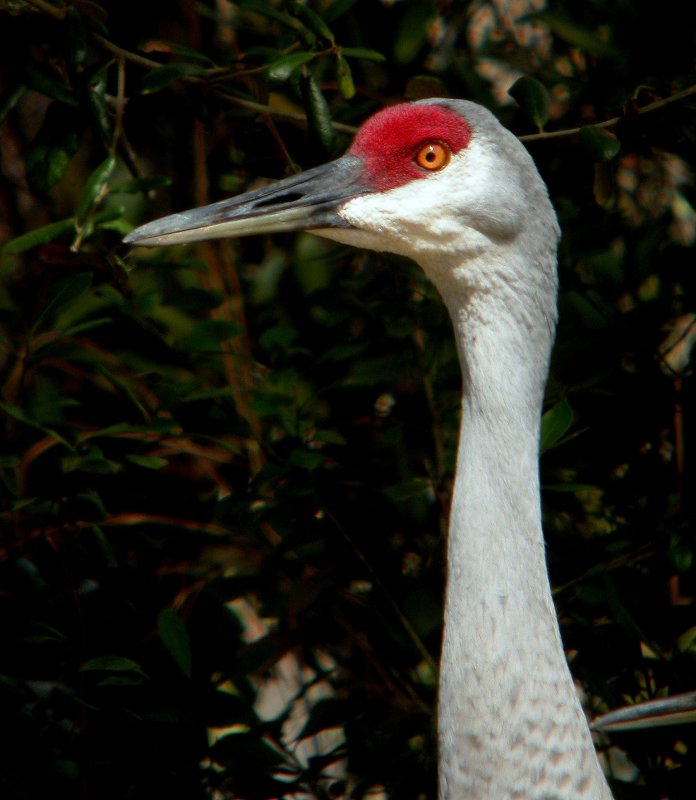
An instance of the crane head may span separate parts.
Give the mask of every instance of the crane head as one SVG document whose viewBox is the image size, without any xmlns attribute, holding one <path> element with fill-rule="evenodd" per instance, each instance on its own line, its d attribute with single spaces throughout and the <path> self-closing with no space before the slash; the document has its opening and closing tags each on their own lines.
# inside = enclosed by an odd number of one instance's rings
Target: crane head
<svg viewBox="0 0 696 800">
<path fill-rule="evenodd" d="M 167 216 L 137 228 L 125 238 L 126 244 L 156 246 L 254 234 L 307 230 L 335 240 L 370 249 L 393 252 L 412 257 L 421 264 L 451 252 L 466 258 L 487 248 L 492 241 L 509 241 L 519 232 L 531 207 L 537 215 L 546 209 L 552 230 L 556 226 L 544 185 L 524 147 L 485 108 L 463 100 L 434 99 L 388 107 L 365 121 L 346 154 L 337 160 L 242 195 L 199 208 Z"/>
</svg>

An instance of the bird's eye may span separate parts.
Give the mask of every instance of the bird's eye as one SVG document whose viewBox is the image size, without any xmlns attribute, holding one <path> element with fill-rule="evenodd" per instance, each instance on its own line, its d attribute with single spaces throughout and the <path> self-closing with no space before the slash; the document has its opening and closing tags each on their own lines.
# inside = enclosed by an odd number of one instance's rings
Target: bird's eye
<svg viewBox="0 0 696 800">
<path fill-rule="evenodd" d="M 420 147 L 415 157 L 415 160 L 418 166 L 429 171 L 436 171 L 446 167 L 450 160 L 451 153 L 448 147 L 444 144 L 440 142 L 429 142 Z"/>
</svg>

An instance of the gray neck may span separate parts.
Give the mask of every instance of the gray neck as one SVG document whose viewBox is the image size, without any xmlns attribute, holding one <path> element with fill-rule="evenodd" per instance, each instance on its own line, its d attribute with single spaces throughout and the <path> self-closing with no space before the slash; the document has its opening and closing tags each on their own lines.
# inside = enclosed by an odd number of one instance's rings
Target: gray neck
<svg viewBox="0 0 696 800">
<path fill-rule="evenodd" d="M 538 449 L 540 418 L 555 318 L 555 284 L 545 294 L 532 287 L 527 297 L 504 281 L 491 292 L 475 288 L 460 289 L 448 280 L 446 299 L 453 319 L 464 380 L 463 414 L 450 523 L 444 635 L 439 698 L 440 800 L 532 800 L 575 800 L 587 798 L 607 800 L 611 796 L 600 770 L 565 658 L 548 581 L 541 524 L 538 469 Z"/>
</svg>

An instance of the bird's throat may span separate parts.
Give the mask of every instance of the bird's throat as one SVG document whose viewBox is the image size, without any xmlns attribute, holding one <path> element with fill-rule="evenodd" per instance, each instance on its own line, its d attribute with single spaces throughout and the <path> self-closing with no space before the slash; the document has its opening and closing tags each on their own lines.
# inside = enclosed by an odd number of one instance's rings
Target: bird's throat
<svg viewBox="0 0 696 800">
<path fill-rule="evenodd" d="M 440 800 L 478 800 L 515 797 L 561 800 L 611 797 L 600 770 L 564 654 L 548 579 L 541 523 L 538 469 L 538 447 L 543 394 L 553 333 L 546 316 L 518 318 L 511 307 L 487 295 L 450 305 L 459 348 L 464 384 L 462 421 L 448 542 L 448 570 L 439 704 Z"/>
</svg>

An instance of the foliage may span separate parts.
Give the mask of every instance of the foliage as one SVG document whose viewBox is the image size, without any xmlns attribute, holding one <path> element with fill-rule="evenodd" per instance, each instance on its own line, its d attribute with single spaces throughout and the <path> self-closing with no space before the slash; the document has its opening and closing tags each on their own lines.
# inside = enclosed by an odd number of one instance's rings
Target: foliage
<svg viewBox="0 0 696 800">
<path fill-rule="evenodd" d="M 459 374 L 446 313 L 433 289 L 411 263 L 341 248 L 310 236 L 281 236 L 132 253 L 120 241 L 134 224 L 245 189 L 255 181 L 315 165 L 345 150 L 351 132 L 372 110 L 404 97 L 444 94 L 484 101 L 516 132 L 527 135 L 562 222 L 560 323 L 544 427 L 542 470 L 549 561 L 566 645 L 592 714 L 638 699 L 695 689 L 692 376 L 689 366 L 696 298 L 692 160 L 696 129 L 690 95 L 662 101 L 693 86 L 693 30 L 679 22 L 683 5 L 525 3 L 518 17 L 499 13 L 505 3 L 377 3 L 362 0 L 141 3 L 82 0 L 0 1 L 0 352 L 2 443 L 0 454 L 0 683 L 3 735 L 1 797 L 196 798 L 365 797 L 372 786 L 398 799 L 435 797 L 433 715 L 441 606 L 443 544 L 458 422 Z M 691 798 L 696 777 L 693 726 L 617 735 L 610 741 L 616 798 Z M 269 700 L 268 686 L 284 690 L 281 702 Z"/>
</svg>

